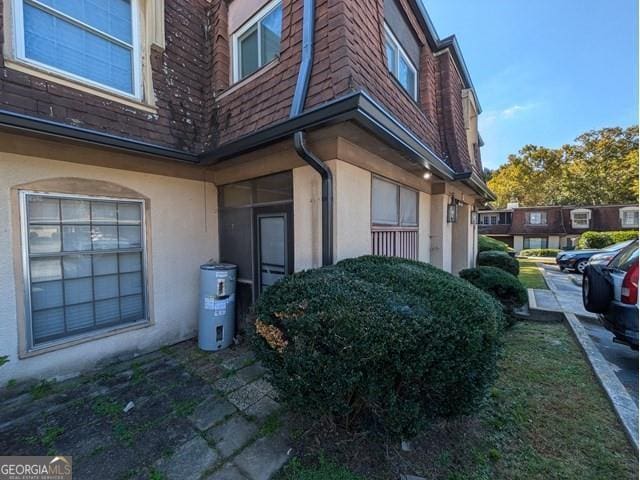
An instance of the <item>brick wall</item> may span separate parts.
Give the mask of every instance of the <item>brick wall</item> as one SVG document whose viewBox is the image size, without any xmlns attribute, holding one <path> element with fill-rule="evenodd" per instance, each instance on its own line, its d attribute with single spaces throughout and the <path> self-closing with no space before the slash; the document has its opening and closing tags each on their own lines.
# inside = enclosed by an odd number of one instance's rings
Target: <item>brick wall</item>
<svg viewBox="0 0 640 480">
<path fill-rule="evenodd" d="M 439 66 L 438 85 L 440 104 L 438 112 L 441 129 L 441 136 L 445 150 L 448 154 L 448 162 L 457 172 L 468 171 L 472 168 L 467 145 L 462 99 L 462 91 L 464 86 L 451 56 L 448 52 L 444 52 L 437 57 Z"/>
<path fill-rule="evenodd" d="M 227 21 L 229 0 L 165 0 L 166 50 L 152 51 L 151 58 L 157 113 L 151 113 L 18 72 L 6 67 L 0 56 L 0 108 L 159 144 L 197 153 L 242 137 L 288 118 L 300 64 L 303 0 L 283 0 L 282 38 L 280 56 L 276 61 L 241 84 L 230 85 L 230 41 Z M 467 170 L 470 163 L 467 151 L 461 98 L 462 82 L 448 54 L 434 55 L 410 0 L 398 0 L 398 4 L 421 46 L 418 86 L 419 98 L 416 102 L 407 94 L 387 70 L 384 48 L 384 0 L 370 0 L 366 5 L 358 0 L 317 0 L 314 63 L 305 108 L 311 108 L 354 91 L 364 91 L 450 163 L 457 170 Z"/>
<path fill-rule="evenodd" d="M 6 67 L 4 56 L 0 52 L 0 108 L 28 115 L 36 116 L 85 128 L 98 130 L 188 151 L 198 151 L 202 149 L 206 128 L 203 105 L 207 86 L 206 77 L 208 61 L 204 50 L 207 0 L 167 0 L 165 7 L 166 51 L 151 51 L 151 62 L 157 107 L 157 114 L 152 113 L 19 72 Z M 0 19 L 0 48 L 4 43 L 3 19 Z M 6 0 L 0 0 L 0 17 L 3 13 Z"/>
</svg>

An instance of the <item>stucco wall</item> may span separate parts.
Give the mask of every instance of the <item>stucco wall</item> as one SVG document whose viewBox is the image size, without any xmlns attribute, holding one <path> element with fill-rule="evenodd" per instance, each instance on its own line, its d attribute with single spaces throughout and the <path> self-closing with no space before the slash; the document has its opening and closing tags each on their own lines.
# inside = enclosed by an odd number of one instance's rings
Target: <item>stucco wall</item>
<svg viewBox="0 0 640 480">
<path fill-rule="evenodd" d="M 328 163 L 334 174 L 335 186 L 334 218 L 335 262 L 345 258 L 355 257 L 371 253 L 371 173 L 365 170 L 342 161 L 337 160 Z"/>
<path fill-rule="evenodd" d="M 293 168 L 294 250 L 294 267 L 295 271 L 319 267 L 322 262 L 322 210 L 321 177 L 311 166 Z"/>
<path fill-rule="evenodd" d="M 555 249 L 560 248 L 560 236 L 554 235 L 550 235 L 548 238 L 548 248 L 550 248 Z"/>
<path fill-rule="evenodd" d="M 460 271 L 473 265 L 473 256 L 475 239 L 474 238 L 474 231 L 470 222 L 471 206 L 466 204 L 458 208 L 458 217 L 456 222 L 452 227 L 453 232 L 452 237 L 453 244 L 452 249 L 452 272 L 458 274 Z"/>
<path fill-rule="evenodd" d="M 524 247 L 523 248 L 524 242 L 524 237 L 520 235 L 515 235 L 513 239 L 513 247 L 516 252 L 517 252 L 521 251 Z"/>
<path fill-rule="evenodd" d="M 0 368 L 0 385 L 12 378 L 66 376 L 87 368 L 98 362 L 120 355 L 151 350 L 193 336 L 197 326 L 199 265 L 218 256 L 217 193 L 214 184 L 198 181 L 46 159 L 39 157 L 0 152 L 0 246 L 0 313 L 0 355 L 8 355 L 10 362 Z M 20 227 L 11 223 L 12 196 L 9 189 L 13 186 L 57 177 L 70 177 L 111 182 L 135 191 L 149 199 L 150 242 L 152 246 L 149 260 L 150 264 L 152 291 L 148 292 L 150 308 L 153 317 L 151 326 L 113 335 L 24 359 L 18 359 L 18 315 L 17 289 L 14 256 L 14 251 L 18 251 L 13 230 Z M 97 149 L 93 154 L 97 157 L 110 155 Z M 142 162 L 146 159 L 131 159 Z"/>
<path fill-rule="evenodd" d="M 431 256 L 431 263 L 435 266 L 440 268 L 448 272 L 452 272 L 452 224 L 447 222 L 447 206 L 449 199 L 448 194 L 437 194 L 431 196 L 431 216 L 430 220 L 431 232 L 431 246 L 430 250 Z"/>
<path fill-rule="evenodd" d="M 419 230 L 418 259 L 423 262 L 430 262 L 431 256 L 430 247 L 431 249 L 431 240 L 430 236 L 431 232 L 430 218 L 431 212 L 431 196 L 428 194 L 423 192 L 419 192 L 419 208 L 418 212 L 419 218 Z"/>
</svg>

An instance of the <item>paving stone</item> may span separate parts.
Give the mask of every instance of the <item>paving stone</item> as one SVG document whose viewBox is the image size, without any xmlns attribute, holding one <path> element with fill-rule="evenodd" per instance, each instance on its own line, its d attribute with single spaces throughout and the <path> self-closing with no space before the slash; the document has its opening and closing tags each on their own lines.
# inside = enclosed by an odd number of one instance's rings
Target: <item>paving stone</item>
<svg viewBox="0 0 640 480">
<path fill-rule="evenodd" d="M 218 461 L 218 454 L 208 446 L 207 442 L 202 437 L 197 436 L 182 445 L 168 458 L 162 458 L 156 464 L 156 468 L 165 476 L 167 480 L 197 480 L 210 468 Z"/>
<path fill-rule="evenodd" d="M 218 396 L 211 396 L 197 406 L 194 412 L 189 418 L 199 430 L 207 430 L 217 423 L 219 423 L 228 416 L 236 412 L 236 408 L 228 401 L 222 397 Z"/>
<path fill-rule="evenodd" d="M 222 378 L 218 380 L 214 383 L 215 388 L 224 392 L 227 393 L 231 392 L 240 388 L 247 383 L 236 375 L 234 374 L 229 376 Z"/>
<path fill-rule="evenodd" d="M 253 405 L 247 408 L 245 411 L 246 414 L 255 417 L 260 420 L 264 419 L 273 413 L 279 410 L 281 405 L 277 402 L 268 396 L 264 396 L 263 398 Z"/>
<path fill-rule="evenodd" d="M 227 464 L 219 470 L 206 478 L 205 480 L 247 480 L 247 477 L 243 475 L 237 467 L 232 464 Z"/>
<path fill-rule="evenodd" d="M 221 366 L 228 370 L 237 370 L 242 368 L 250 364 L 255 361 L 255 354 L 249 350 L 238 355 L 225 360 L 221 364 Z"/>
<path fill-rule="evenodd" d="M 222 424 L 207 431 L 206 436 L 209 441 L 215 443 L 216 448 L 220 451 L 223 457 L 228 457 L 246 445 L 251 440 L 258 430 L 257 425 L 238 415 L 229 419 Z"/>
<path fill-rule="evenodd" d="M 275 395 L 275 392 L 272 386 L 264 379 L 259 379 L 259 380 L 252 382 L 228 395 L 228 399 L 242 411 L 261 400 L 266 395 Z"/>
<path fill-rule="evenodd" d="M 260 363 L 255 363 L 236 372 L 236 375 L 247 383 L 251 382 L 263 376 L 266 371 L 264 367 Z"/>
<path fill-rule="evenodd" d="M 289 447 L 285 437 L 283 434 L 273 436 L 265 437 L 259 439 L 251 445 L 243 450 L 239 455 L 235 457 L 234 462 L 251 480 L 269 480 L 289 459 Z"/>
</svg>

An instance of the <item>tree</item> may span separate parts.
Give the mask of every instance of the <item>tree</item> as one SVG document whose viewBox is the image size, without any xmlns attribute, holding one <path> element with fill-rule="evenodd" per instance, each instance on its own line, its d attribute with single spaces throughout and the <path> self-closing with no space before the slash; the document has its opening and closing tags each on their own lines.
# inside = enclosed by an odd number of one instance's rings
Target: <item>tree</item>
<svg viewBox="0 0 640 480">
<path fill-rule="evenodd" d="M 495 206 L 504 207 L 510 201 L 518 201 L 522 206 L 583 204 L 592 205 L 638 202 L 638 126 L 634 126 L 624 129 L 619 127 L 590 131 L 579 136 L 574 143 L 555 149 L 526 144 L 517 155 L 510 155 L 507 162 L 495 171 L 488 182 L 489 187 L 498 196 Z"/>
</svg>

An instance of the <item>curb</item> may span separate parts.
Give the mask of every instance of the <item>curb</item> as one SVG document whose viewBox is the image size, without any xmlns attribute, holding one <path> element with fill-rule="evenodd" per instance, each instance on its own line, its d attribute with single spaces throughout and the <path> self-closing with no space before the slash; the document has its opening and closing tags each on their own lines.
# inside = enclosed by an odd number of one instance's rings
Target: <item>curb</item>
<svg viewBox="0 0 640 480">
<path fill-rule="evenodd" d="M 572 332 L 578 342 L 598 380 L 610 400 L 616 414 L 620 420 L 628 438 L 638 454 L 638 419 L 638 407 L 615 374 L 609 364 L 594 344 L 575 314 L 564 311 L 565 318 Z"/>
</svg>

